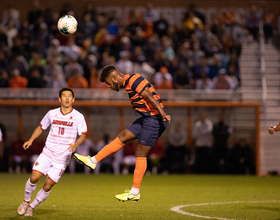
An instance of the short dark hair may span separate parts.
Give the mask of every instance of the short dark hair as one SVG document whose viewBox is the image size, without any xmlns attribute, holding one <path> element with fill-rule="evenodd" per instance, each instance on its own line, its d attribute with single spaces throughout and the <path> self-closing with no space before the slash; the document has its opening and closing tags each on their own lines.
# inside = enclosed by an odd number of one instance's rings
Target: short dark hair
<svg viewBox="0 0 280 220">
<path fill-rule="evenodd" d="M 105 79 L 109 76 L 112 71 L 117 70 L 117 69 L 116 67 L 112 65 L 109 65 L 103 68 L 99 81 L 100 79 L 100 82 L 105 82 Z"/>
<path fill-rule="evenodd" d="M 74 99 L 74 93 L 72 89 L 64 87 L 65 88 L 62 88 L 59 92 L 59 97 L 61 98 L 62 93 L 65 91 L 69 91 L 73 94 L 72 95 Z"/>
</svg>

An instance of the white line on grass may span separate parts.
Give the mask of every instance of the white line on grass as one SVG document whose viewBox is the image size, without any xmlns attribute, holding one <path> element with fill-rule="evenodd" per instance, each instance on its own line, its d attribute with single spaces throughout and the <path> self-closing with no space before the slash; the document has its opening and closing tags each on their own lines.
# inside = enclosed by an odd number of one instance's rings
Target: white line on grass
<svg viewBox="0 0 280 220">
<path fill-rule="evenodd" d="M 186 215 L 194 217 L 206 218 L 207 219 L 225 220 L 237 220 L 235 219 L 230 219 L 218 217 L 205 216 L 199 215 L 193 213 L 182 211 L 181 208 L 195 206 L 200 206 L 217 205 L 231 204 L 246 203 L 280 203 L 280 200 L 268 200 L 266 201 L 241 201 L 223 202 L 209 203 L 191 204 L 183 205 L 179 206 L 175 206 L 170 209 L 172 211 L 176 212 L 180 214 Z"/>
</svg>

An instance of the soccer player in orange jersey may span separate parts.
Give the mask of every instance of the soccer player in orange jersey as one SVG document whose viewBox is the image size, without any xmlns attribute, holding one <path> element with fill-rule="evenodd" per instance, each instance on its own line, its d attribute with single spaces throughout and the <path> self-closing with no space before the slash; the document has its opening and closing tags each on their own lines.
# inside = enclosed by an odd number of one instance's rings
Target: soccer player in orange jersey
<svg viewBox="0 0 280 220">
<path fill-rule="evenodd" d="M 132 125 L 120 133 L 111 143 L 107 145 L 94 156 L 93 157 L 74 154 L 77 159 L 84 164 L 93 169 L 96 167 L 96 164 L 109 155 L 121 149 L 126 142 L 136 139 L 138 139 L 138 144 L 135 151 L 136 163 L 134 173 L 132 190 L 126 190 L 125 193 L 114 196 L 121 201 L 138 201 L 140 198 L 140 186 L 147 167 L 147 156 L 151 148 L 154 147 L 158 139 L 165 130 L 168 124 L 171 120 L 171 116 L 166 114 L 166 111 L 160 99 L 160 97 L 149 82 L 138 73 L 123 75 L 115 66 L 109 65 L 103 69 L 100 79 L 101 82 L 105 82 L 111 90 L 118 91 L 123 88 L 128 94 L 133 108 L 135 109 L 136 115 L 140 115 L 141 117 L 135 120 Z"/>
</svg>

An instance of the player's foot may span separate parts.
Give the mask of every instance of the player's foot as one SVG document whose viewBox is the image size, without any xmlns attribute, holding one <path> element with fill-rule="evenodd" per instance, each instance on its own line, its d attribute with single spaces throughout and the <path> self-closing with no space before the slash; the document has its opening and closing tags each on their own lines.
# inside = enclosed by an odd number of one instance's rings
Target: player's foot
<svg viewBox="0 0 280 220">
<path fill-rule="evenodd" d="M 33 216 L 33 208 L 30 206 L 29 205 L 24 215 L 25 216 Z"/>
<path fill-rule="evenodd" d="M 74 153 L 74 157 L 81 163 L 92 169 L 95 169 L 96 168 L 96 164 L 92 163 L 91 159 L 90 158 L 92 157 L 88 156 L 83 156 L 76 153 Z"/>
<path fill-rule="evenodd" d="M 29 202 L 23 201 L 23 202 L 18 208 L 18 214 L 21 215 L 25 214 L 26 211 L 29 205 Z"/>
<path fill-rule="evenodd" d="M 126 189 L 128 190 L 125 190 L 125 193 L 119 194 L 114 197 L 120 201 L 124 201 L 122 202 L 129 201 L 138 201 L 140 198 L 140 193 L 136 196 L 131 193 L 130 190 Z"/>
</svg>

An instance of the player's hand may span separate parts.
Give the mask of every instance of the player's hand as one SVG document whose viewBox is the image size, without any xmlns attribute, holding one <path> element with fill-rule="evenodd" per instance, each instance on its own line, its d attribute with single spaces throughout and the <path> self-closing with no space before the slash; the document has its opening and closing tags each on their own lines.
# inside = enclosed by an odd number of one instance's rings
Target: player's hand
<svg viewBox="0 0 280 220">
<path fill-rule="evenodd" d="M 71 153 L 75 152 L 76 148 L 74 145 L 75 144 L 69 144 L 69 148 L 68 148 L 70 152 L 73 152 Z"/>
<path fill-rule="evenodd" d="M 277 126 L 271 126 L 269 129 L 269 134 L 271 134 L 271 135 L 275 133 L 274 128 Z"/>
<path fill-rule="evenodd" d="M 166 116 L 162 117 L 162 120 L 165 121 L 167 120 L 169 124 L 171 121 L 171 116 L 169 115 L 164 115 Z"/>
<path fill-rule="evenodd" d="M 29 140 L 25 142 L 22 147 L 23 147 L 24 150 L 26 150 L 31 146 L 33 141 Z"/>
</svg>

